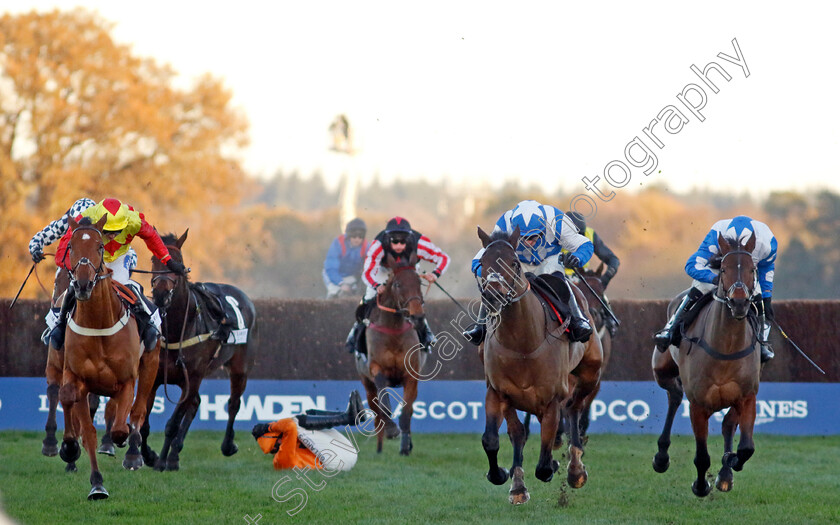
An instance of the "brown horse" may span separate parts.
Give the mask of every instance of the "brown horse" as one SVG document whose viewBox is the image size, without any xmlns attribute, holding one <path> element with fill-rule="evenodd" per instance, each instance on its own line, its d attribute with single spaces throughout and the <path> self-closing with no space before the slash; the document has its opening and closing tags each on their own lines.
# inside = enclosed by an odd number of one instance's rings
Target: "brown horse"
<svg viewBox="0 0 840 525">
<path fill-rule="evenodd" d="M 377 453 L 382 451 L 383 437 L 394 438 L 402 433 L 400 455 L 409 455 L 413 447 L 410 425 L 413 412 L 413 405 L 418 393 L 418 374 L 422 371 L 427 355 L 420 344 L 415 327 L 424 322 L 423 297 L 421 282 L 416 270 L 417 254 L 412 254 L 408 262 L 398 262 L 388 253 L 384 266 L 392 271 L 392 275 L 384 285 L 383 293 L 377 296 L 377 307 L 371 313 L 366 335 L 367 359 L 357 359 L 357 369 L 367 393 L 368 407 L 374 411 L 377 434 Z M 392 419 L 390 396 L 386 387 L 403 386 L 402 411 L 400 415 L 398 430 Z"/>
<path fill-rule="evenodd" d="M 708 419 L 715 412 L 729 407 L 723 421 L 724 453 L 715 484 L 720 491 L 730 491 L 733 483 L 732 469 L 740 471 L 754 452 L 753 432 L 756 413 L 756 397 L 759 387 L 760 355 L 757 349 L 756 329 L 747 321 L 756 280 L 756 268 L 751 255 L 756 241 L 754 234 L 744 247 L 719 235 L 718 240 L 721 257 L 719 282 L 712 301 L 700 310 L 696 319 L 685 331 L 679 348 L 672 346 L 665 352 L 653 351 L 652 364 L 655 380 L 668 393 L 668 411 L 663 430 L 658 439 L 658 451 L 653 460 L 653 470 L 662 473 L 668 469 L 671 426 L 684 394 L 690 402 L 690 417 L 696 444 L 695 464 L 698 478 L 692 483 L 692 491 L 699 497 L 707 496 L 712 489 L 704 477 L 711 464 L 707 447 Z M 740 424 L 741 432 L 737 453 L 732 452 L 734 433 Z M 668 315 L 672 314 L 681 296 L 669 304 Z"/>
<path fill-rule="evenodd" d="M 179 469 L 179 455 L 183 447 L 184 440 L 200 404 L 199 389 L 204 378 L 223 365 L 230 377 L 230 396 L 228 410 L 228 422 L 221 447 L 224 456 L 231 456 L 239 450 L 234 440 L 233 423 L 240 408 L 242 395 L 246 387 L 248 375 L 254 365 L 256 352 L 256 311 L 252 301 L 238 288 L 225 284 L 199 283 L 205 286 L 217 286 L 227 301 L 233 301 L 239 309 L 243 329 L 247 328 L 247 336 L 243 343 L 229 344 L 210 338 L 213 328 L 207 312 L 206 298 L 200 297 L 186 277 L 168 272 L 166 265 L 152 257 L 152 294 L 155 303 L 163 314 L 163 334 L 165 341 L 160 367 L 152 389 L 153 394 L 163 383 L 178 385 L 183 394 L 166 425 L 160 458 L 148 445 L 149 424 L 147 420 L 141 430 L 143 455 L 145 462 L 159 471 Z M 182 247 L 188 236 L 188 229 L 179 239 L 172 234 L 161 236 L 172 258 L 184 264 Z M 149 411 L 154 401 L 154 394 L 149 399 Z"/>
<path fill-rule="evenodd" d="M 525 431 L 515 410 L 523 410 L 536 415 L 541 424 L 541 451 L 534 476 L 548 483 L 560 466 L 552 457 L 552 449 L 564 409 L 571 430 L 567 479 L 572 488 L 580 488 L 587 481 L 587 473 L 581 459 L 584 450 L 580 432 L 580 416 L 587 398 L 599 386 L 602 352 L 598 338 L 592 336 L 586 344 L 570 342 L 565 332 L 568 321 L 561 324 L 554 321 L 547 315 L 538 297 L 531 292 L 515 251 L 521 235 L 518 228 L 510 235 L 500 230 L 489 236 L 479 227 L 478 234 L 483 246 L 481 287 L 482 299 L 488 308 L 488 332 L 479 352 L 484 364 L 487 391 L 485 404 L 486 422 L 482 443 L 489 462 L 488 480 L 495 485 L 504 484 L 510 475 L 513 479 L 509 499 L 512 504 L 526 503 L 530 497 L 524 483 L 522 466 Z M 513 447 L 513 464 L 510 472 L 498 466 L 499 434 L 502 417 L 507 421 L 508 431 Z M 578 290 L 575 295 L 585 312 L 587 303 Z M 577 381 L 571 386 L 570 375 L 574 375 Z"/>
<path fill-rule="evenodd" d="M 79 434 L 83 435 L 83 443 L 89 455 L 92 472 L 90 477 L 91 489 L 87 499 L 101 499 L 109 497 L 96 458 L 96 430 L 91 419 L 87 393 L 110 396 L 113 400 L 108 404 L 113 407 L 111 436 L 116 445 L 123 445 L 128 439 L 129 445 L 123 464 L 126 469 L 135 470 L 143 465 L 139 447 L 141 440 L 139 430 L 147 416 L 147 400 L 158 364 L 158 350 L 144 352 L 136 324 L 112 286 L 111 271 L 104 266 L 104 248 L 101 231 L 107 219 L 104 215 L 95 226 L 86 217 L 79 224 L 71 217 L 69 223 L 72 232 L 68 249 L 69 253 L 72 283 L 78 302 L 68 324 L 64 348 L 64 369 L 59 396 L 65 415 L 64 437 L 59 454 L 68 463 L 77 460 L 81 452 L 78 441 Z M 131 428 L 125 422 L 130 416 Z"/>
<path fill-rule="evenodd" d="M 48 415 L 45 427 L 45 437 L 42 441 L 42 454 L 49 457 L 58 455 L 58 442 L 56 437 L 57 425 L 57 406 L 64 366 L 64 348 L 57 350 L 48 342 L 48 352 L 45 370 L 45 376 L 47 383 L 47 388 L 46 392 L 48 408 Z M 65 268 L 60 268 L 56 275 L 51 303 L 52 307 L 59 308 L 63 300 L 63 295 L 70 282 L 69 272 Z M 91 418 L 93 418 L 100 404 L 100 399 L 98 395 L 90 393 L 88 397 Z M 66 464 L 65 471 L 70 472 L 77 472 L 75 460 Z M 103 441 L 110 441 L 110 437 L 107 433 L 103 435 Z M 77 432 L 81 431 L 79 426 Z"/>
</svg>

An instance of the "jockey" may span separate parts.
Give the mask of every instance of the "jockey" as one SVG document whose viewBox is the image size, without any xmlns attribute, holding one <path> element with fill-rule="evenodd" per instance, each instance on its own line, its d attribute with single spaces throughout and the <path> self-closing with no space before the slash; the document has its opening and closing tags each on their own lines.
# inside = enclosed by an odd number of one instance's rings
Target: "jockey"
<svg viewBox="0 0 840 525">
<path fill-rule="evenodd" d="M 143 214 L 113 198 L 107 198 L 98 204 L 84 210 L 76 217 L 76 221 L 86 217 L 94 224 L 104 216 L 108 217 L 102 232 L 104 247 L 104 265 L 112 271 L 112 279 L 119 283 L 131 287 L 138 299 L 132 308 L 145 349 L 150 351 L 159 339 L 160 319 L 155 305 L 145 297 L 141 285 L 130 279 L 130 262 L 128 255 L 131 242 L 136 235 L 144 240 L 149 250 L 165 264 L 171 272 L 185 275 L 186 269 L 180 262 L 173 260 L 154 227 L 147 222 Z M 67 316 L 75 302 L 73 287 L 69 287 L 62 304 L 58 322 L 50 334 L 50 339 L 54 348 L 59 349 L 63 346 Z M 69 270 L 69 261 L 66 254 L 72 232 L 68 231 L 63 238 L 55 257 L 57 264 Z"/>
<path fill-rule="evenodd" d="M 80 198 L 60 218 L 53 221 L 33 236 L 29 243 L 29 249 L 33 262 L 38 263 L 45 258 L 43 251 L 45 247 L 50 245 L 58 239 L 62 239 L 57 251 L 66 255 L 66 245 L 69 240 L 62 238 L 69 228 L 68 217 L 77 217 L 85 210 L 96 205 L 96 201 L 86 198 Z M 44 332 L 43 341 L 45 345 L 49 343 L 48 336 L 56 324 L 61 307 L 53 307 L 47 317 L 48 329 Z M 126 261 L 130 270 L 137 266 L 137 254 L 131 247 L 126 256 Z M 56 272 L 56 278 L 63 268 L 58 258 L 54 258 L 57 267 Z M 53 295 L 53 302 L 57 299 L 55 289 Z"/>
<path fill-rule="evenodd" d="M 394 217 L 388 221 L 385 230 L 381 231 L 370 244 L 363 268 L 362 279 L 367 286 L 366 292 L 356 311 L 356 322 L 347 337 L 345 347 L 350 353 L 357 352 L 364 354 L 366 350 L 359 343 L 365 327 L 364 323 L 373 308 L 377 294 L 383 293 L 385 289 L 383 285 L 391 275 L 391 270 L 380 265 L 388 253 L 396 260 L 408 260 L 415 251 L 418 258 L 437 265 L 431 273 L 421 274 L 420 277 L 432 283 L 445 272 L 449 264 L 449 256 L 430 241 L 427 237 L 412 229 L 408 221 L 401 217 Z M 431 352 L 431 347 L 437 342 L 425 316 L 417 324 L 418 338 L 427 352 Z"/>
<path fill-rule="evenodd" d="M 278 420 L 270 424 L 260 423 L 253 427 L 252 434 L 265 454 L 274 453 L 273 465 L 276 470 L 299 468 L 338 470 L 350 470 L 356 462 L 357 455 L 352 444 L 332 428 L 341 425 L 356 425 L 358 414 L 362 414 L 359 422 L 364 421 L 366 417 L 359 393 L 354 390 L 351 394 L 347 410 L 343 412 L 309 410 L 304 414 Z M 301 432 L 298 427 L 306 430 Z"/>
<path fill-rule="evenodd" d="M 761 347 L 761 363 L 773 359 L 774 355 L 768 341 L 770 328 L 774 315 L 771 303 L 775 263 L 777 252 L 777 241 L 769 227 L 762 222 L 743 215 L 716 222 L 705 237 L 697 251 L 688 258 L 685 268 L 687 274 L 694 279 L 690 289 L 664 328 L 655 334 L 654 339 L 657 349 L 663 352 L 672 344 L 679 344 L 678 331 L 680 326 L 692 316 L 692 308 L 702 296 L 715 290 L 719 279 L 719 267 L 714 263 L 719 261 L 718 233 L 728 239 L 737 239 L 743 246 L 754 234 L 755 238 L 755 247 L 751 255 L 756 264 L 757 276 L 756 297 L 760 295 L 763 300 L 755 302 L 761 306 L 760 318 L 762 326 L 758 339 Z"/>
<path fill-rule="evenodd" d="M 322 274 L 323 280 L 327 290 L 327 299 L 337 298 L 341 293 L 348 294 L 355 290 L 361 273 L 367 247 L 365 240 L 366 226 L 362 219 L 355 218 L 348 222 L 345 228 L 345 233 L 335 238 L 330 246 L 325 259 Z"/>
<path fill-rule="evenodd" d="M 589 239 L 593 243 L 594 253 L 607 267 L 600 279 L 604 290 L 615 275 L 620 264 L 620 260 L 614 253 L 604 242 L 594 229 L 587 226 L 584 216 L 578 212 L 568 211 L 565 213 L 572 221 L 578 229 L 580 233 Z M 618 327 L 613 317 L 605 312 L 604 319 L 605 324 L 611 336 L 615 337 Z M 571 268 L 566 268 L 565 272 L 567 276 L 575 276 L 574 272 Z M 604 292 L 602 299 L 609 306 L 609 301 Z M 591 260 L 581 268 L 587 269 Z M 568 252 L 564 248 L 563 252 Z"/>
<path fill-rule="evenodd" d="M 555 282 L 557 292 L 568 304 L 571 314 L 569 329 L 571 341 L 586 342 L 593 331 L 585 315 L 581 312 L 564 274 L 564 269 L 578 267 L 588 262 L 593 252 L 593 245 L 591 241 L 579 233 L 570 218 L 566 217 L 559 209 L 530 200 L 519 202 L 513 209 L 507 211 L 498 219 L 494 231 L 504 231 L 510 234 L 519 226 L 520 242 L 515 248 L 523 270 L 539 275 L 549 274 L 557 278 Z M 474 344 L 479 345 L 483 341 L 486 333 L 486 325 L 487 310 L 482 301 L 477 322 L 462 334 Z M 472 262 L 472 270 L 477 278 L 481 277 L 481 258 L 484 252 L 483 247 L 475 256 Z M 569 251 L 564 255 L 560 252 L 564 248 Z"/>
</svg>

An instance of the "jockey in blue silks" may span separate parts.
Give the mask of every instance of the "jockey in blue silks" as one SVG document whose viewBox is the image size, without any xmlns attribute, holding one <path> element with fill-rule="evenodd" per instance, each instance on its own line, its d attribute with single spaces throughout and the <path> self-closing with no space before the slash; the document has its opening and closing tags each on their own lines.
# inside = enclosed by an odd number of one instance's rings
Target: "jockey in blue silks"
<svg viewBox="0 0 840 525">
<path fill-rule="evenodd" d="M 575 268 L 586 264 L 592 256 L 594 248 L 592 242 L 580 233 L 570 218 L 553 206 L 544 205 L 532 200 L 526 200 L 519 203 L 512 209 L 505 212 L 497 221 L 494 231 L 504 231 L 510 235 L 518 226 L 520 233 L 520 241 L 515 250 L 524 271 L 532 272 L 537 275 L 550 275 L 554 277 L 553 282 L 558 285 L 558 293 L 568 304 L 571 314 L 569 329 L 571 340 L 586 342 L 593 331 L 585 315 L 581 312 L 564 274 L 565 268 Z M 487 313 L 486 307 L 482 303 L 477 322 L 462 334 L 474 344 L 479 345 L 486 333 L 485 325 Z M 475 256 L 472 262 L 472 270 L 476 277 L 481 277 L 481 258 L 484 252 L 483 247 Z M 568 253 L 561 254 L 564 247 Z"/>
<path fill-rule="evenodd" d="M 755 239 L 755 247 L 751 255 L 757 270 L 757 285 L 755 289 L 756 296 L 760 295 L 762 300 L 758 304 L 762 311 L 759 316 L 762 323 L 762 328 L 758 338 L 761 346 L 761 359 L 762 363 L 775 357 L 768 342 L 770 325 L 774 318 L 771 301 L 772 295 L 775 264 L 777 253 L 777 240 L 768 225 L 744 215 L 716 222 L 705 237 L 697 251 L 687 259 L 685 269 L 687 274 L 694 279 L 690 289 L 663 329 L 655 334 L 654 340 L 658 349 L 664 352 L 674 342 L 679 328 L 699 299 L 704 295 L 716 289 L 719 276 L 719 257 L 718 234 L 727 239 L 737 240 L 742 246 L 754 235 Z"/>
</svg>

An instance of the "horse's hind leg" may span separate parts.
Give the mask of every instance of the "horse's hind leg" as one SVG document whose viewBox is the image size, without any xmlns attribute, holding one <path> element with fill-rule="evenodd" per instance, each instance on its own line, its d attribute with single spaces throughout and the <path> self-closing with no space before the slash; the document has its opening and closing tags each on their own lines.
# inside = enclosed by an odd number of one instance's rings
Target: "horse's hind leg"
<svg viewBox="0 0 840 525">
<path fill-rule="evenodd" d="M 240 408 L 241 402 L 241 397 L 246 387 L 247 381 L 247 346 L 244 346 L 236 351 L 231 359 L 229 373 L 230 377 L 231 395 L 229 403 L 229 418 L 221 448 L 223 455 L 227 456 L 231 456 L 237 452 L 238 448 L 234 441 L 234 431 L 233 426 L 234 420 Z"/>
<path fill-rule="evenodd" d="M 166 471 L 177 471 L 180 467 L 180 453 L 183 448 L 185 439 L 194 418 L 200 405 L 200 396 L 196 395 L 185 401 L 184 415 L 178 428 L 176 435 L 171 444 L 171 448 L 166 460 Z"/>
<path fill-rule="evenodd" d="M 377 453 L 381 453 L 382 451 L 384 423 L 384 418 L 382 413 L 382 409 L 377 398 L 377 390 L 375 384 L 366 377 L 362 377 L 361 379 L 366 391 L 366 395 L 368 403 L 368 409 L 373 411 L 375 418 L 375 428 L 377 436 Z"/>
<path fill-rule="evenodd" d="M 49 411 L 45 429 L 46 435 L 42 442 L 42 454 L 49 457 L 52 457 L 58 454 L 58 450 L 56 434 L 57 426 L 56 417 L 59 387 L 58 381 L 52 383 L 48 378 L 47 396 Z"/>
<path fill-rule="evenodd" d="M 699 497 L 705 497 L 711 490 L 710 484 L 706 481 L 705 476 L 711 464 L 710 458 L 707 447 L 708 431 L 708 420 L 711 415 L 710 411 L 695 404 L 690 404 L 690 415 L 691 423 L 695 438 L 696 451 L 694 462 L 697 473 L 697 478 L 692 485 L 692 492 Z"/>
<path fill-rule="evenodd" d="M 98 453 L 111 456 L 115 456 L 115 448 L 111 433 L 115 417 L 116 408 L 114 403 L 110 400 L 106 403 L 105 412 L 106 429 L 102 437 L 101 443 L 98 450 Z"/>
<path fill-rule="evenodd" d="M 653 460 L 653 469 L 660 474 L 668 470 L 670 464 L 669 449 L 671 442 L 671 432 L 674 419 L 684 396 L 684 392 L 679 376 L 679 370 L 669 351 L 661 352 L 654 350 L 652 363 L 655 380 L 660 387 L 666 390 L 668 399 L 668 407 L 663 429 L 657 441 L 658 451 Z"/>
<path fill-rule="evenodd" d="M 147 415 L 140 429 L 141 441 L 141 454 L 145 465 L 153 468 L 156 464 L 158 457 L 156 452 L 148 445 L 148 438 L 150 431 L 150 427 L 149 416 L 154 405 L 155 395 L 160 383 L 156 379 L 147 401 Z"/>
<path fill-rule="evenodd" d="M 504 416 L 508 426 L 508 433 L 513 449 L 513 462 L 510 471 L 512 482 L 509 492 L 509 502 L 516 505 L 523 504 L 529 500 L 530 496 L 524 482 L 524 472 L 522 467 L 523 461 L 523 451 L 526 440 L 524 425 L 520 422 L 516 410 L 509 404 L 504 404 L 503 410 Z"/>
<path fill-rule="evenodd" d="M 716 488 L 723 492 L 731 491 L 733 484 L 732 464 L 737 463 L 737 456 L 732 453 L 733 438 L 738 424 L 738 411 L 736 407 L 731 407 L 725 415 L 722 425 L 722 434 L 724 442 L 724 454 L 722 458 L 722 466 L 716 477 L 715 484 Z"/>
<path fill-rule="evenodd" d="M 486 476 L 489 481 L 495 485 L 501 485 L 505 483 L 509 476 L 509 471 L 498 466 L 499 436 L 498 432 L 502 421 L 502 410 L 500 397 L 496 391 L 488 386 L 485 402 L 485 414 L 486 418 L 485 431 L 482 437 L 482 445 L 488 460 L 489 466 L 489 470 Z"/>
</svg>

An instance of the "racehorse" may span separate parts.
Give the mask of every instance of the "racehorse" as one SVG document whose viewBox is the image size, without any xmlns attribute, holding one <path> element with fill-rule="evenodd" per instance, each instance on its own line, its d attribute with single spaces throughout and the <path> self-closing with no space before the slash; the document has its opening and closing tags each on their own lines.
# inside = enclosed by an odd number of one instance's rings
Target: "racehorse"
<svg viewBox="0 0 840 525">
<path fill-rule="evenodd" d="M 665 352 L 653 351 L 652 366 L 656 382 L 668 393 L 668 411 L 663 430 L 658 439 L 658 452 L 652 461 L 655 472 L 665 472 L 669 466 L 670 432 L 675 415 L 685 394 L 690 404 L 690 418 L 696 444 L 695 464 L 698 478 L 692 484 L 692 492 L 699 497 L 707 496 L 712 489 L 704 477 L 711 464 L 707 448 L 708 419 L 715 412 L 729 407 L 723 421 L 724 453 L 715 484 L 720 491 L 730 491 L 733 484 L 733 469 L 739 472 L 754 452 L 753 432 L 756 413 L 756 396 L 759 387 L 760 355 L 757 349 L 757 332 L 749 315 L 756 278 L 756 268 L 751 255 L 755 244 L 754 234 L 743 247 L 738 241 L 730 241 L 719 234 L 718 241 L 721 255 L 719 281 L 711 302 L 702 307 L 693 323 L 684 332 L 679 348 L 672 346 Z M 741 432 L 737 453 L 732 452 L 734 433 L 740 424 Z M 668 306 L 668 315 L 672 314 L 682 296 L 678 296 Z"/>
<path fill-rule="evenodd" d="M 239 450 L 234 440 L 233 422 L 240 408 L 242 395 L 246 387 L 248 375 L 255 362 L 256 346 L 255 341 L 256 311 L 253 303 L 243 291 L 231 285 L 207 283 L 191 284 L 186 277 L 169 273 L 165 265 L 153 256 L 151 269 L 155 274 L 151 282 L 154 302 L 163 314 L 163 335 L 165 340 L 160 367 L 152 389 L 153 394 L 161 384 L 176 384 L 182 391 L 181 397 L 166 425 L 160 457 L 148 446 L 149 422 L 145 424 L 141 432 L 143 438 L 142 447 L 144 460 L 158 471 L 179 469 L 179 455 L 186 435 L 199 407 L 200 401 L 199 389 L 204 378 L 223 365 L 230 376 L 230 393 L 227 424 L 221 448 L 224 456 L 231 456 Z M 226 304 L 235 304 L 237 309 L 238 332 L 245 336 L 234 344 L 209 338 L 213 329 L 212 320 L 208 318 L 209 298 L 196 291 L 198 285 L 205 287 L 218 287 Z M 182 247 L 187 238 L 188 230 L 178 239 L 172 234 L 161 236 L 172 258 L 183 263 Z M 149 400 L 149 410 L 154 400 L 154 394 Z"/>
<path fill-rule="evenodd" d="M 366 335 L 367 359 L 357 359 L 356 365 L 367 394 L 368 406 L 374 411 L 377 434 L 377 453 L 382 451 L 383 437 L 394 438 L 402 433 L 400 455 L 409 455 L 413 447 L 410 425 L 413 412 L 413 404 L 418 394 L 418 378 L 427 357 L 420 344 L 415 327 L 424 322 L 424 302 L 421 281 L 416 269 L 418 259 L 414 252 L 407 261 L 397 262 L 391 254 L 387 254 L 384 266 L 393 272 L 384 285 L 383 293 L 377 296 L 377 307 L 371 313 Z M 390 395 L 386 387 L 403 386 L 402 408 L 398 430 L 392 419 Z"/>
<path fill-rule="evenodd" d="M 89 410 L 88 393 L 112 397 L 105 415 L 114 423 L 110 433 L 115 444 L 122 446 L 128 439 L 129 447 L 122 466 L 130 470 L 139 469 L 143 464 L 139 448 L 141 441 L 139 430 L 146 420 L 147 401 L 158 365 L 158 348 L 144 353 L 136 323 L 112 286 L 111 272 L 104 264 L 104 248 L 101 231 L 108 217 L 104 216 L 94 225 L 86 217 L 78 223 L 70 216 L 69 225 L 72 232 L 69 245 L 71 284 L 76 294 L 77 304 L 68 324 L 64 348 L 64 369 L 59 396 L 65 415 L 64 437 L 59 454 L 68 463 L 78 460 L 81 452 L 78 442 L 80 433 L 91 462 L 91 490 L 87 499 L 103 499 L 108 497 L 96 459 L 96 432 Z M 125 423 L 130 416 L 131 428 Z"/>
<path fill-rule="evenodd" d="M 512 482 L 509 497 L 510 504 L 526 503 L 530 497 L 524 483 L 522 466 L 525 431 L 515 410 L 522 410 L 535 414 L 541 425 L 541 451 L 535 474 L 540 481 L 549 482 L 560 464 L 552 458 L 552 449 L 564 409 L 570 431 L 569 463 L 566 476 L 571 487 L 580 488 L 587 480 L 587 473 L 581 460 L 583 449 L 579 422 L 587 397 L 599 387 L 602 353 L 598 338 L 592 336 L 587 343 L 572 343 L 564 333 L 569 321 L 558 323 L 548 316 L 536 294 L 531 291 L 515 251 L 521 235 L 517 227 L 511 235 L 499 230 L 489 236 L 479 227 L 478 234 L 484 248 L 481 258 L 482 276 L 480 280 L 482 300 L 488 307 L 488 328 L 485 340 L 478 350 L 484 366 L 487 389 L 485 405 L 486 425 L 482 443 L 489 462 L 488 480 L 495 485 L 503 485 L 510 475 Z M 508 431 L 513 447 L 513 463 L 510 471 L 498 466 L 499 434 L 502 417 L 507 421 Z M 576 296 L 584 312 L 587 303 L 578 290 Z M 577 378 L 573 386 L 570 380 L 570 374 Z"/>
<path fill-rule="evenodd" d="M 49 457 L 58 456 L 58 442 L 56 437 L 57 423 L 56 417 L 59 393 L 64 365 L 64 349 L 57 350 L 48 342 L 48 353 L 45 374 L 47 385 L 46 393 L 48 408 L 48 415 L 45 427 L 45 437 L 42 442 L 42 454 Z M 57 271 L 51 305 L 55 307 L 60 306 L 64 291 L 68 288 L 70 280 L 69 273 L 66 269 L 62 268 Z M 89 394 L 90 413 L 92 419 L 100 403 L 99 395 Z M 66 472 L 77 472 L 76 462 L 69 462 L 66 466 Z"/>
</svg>

